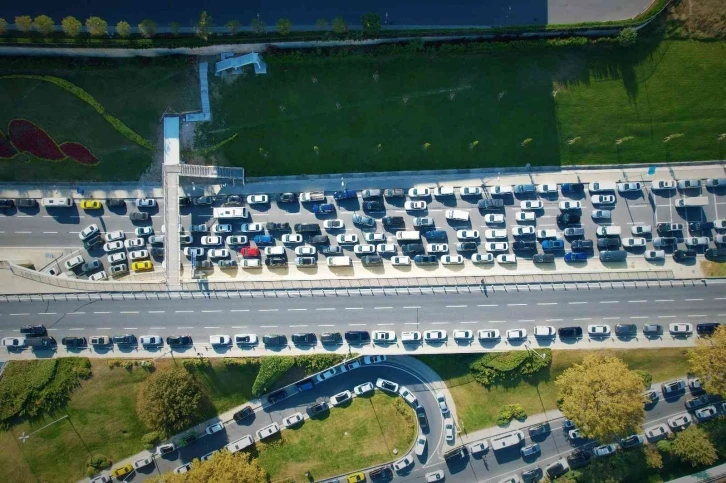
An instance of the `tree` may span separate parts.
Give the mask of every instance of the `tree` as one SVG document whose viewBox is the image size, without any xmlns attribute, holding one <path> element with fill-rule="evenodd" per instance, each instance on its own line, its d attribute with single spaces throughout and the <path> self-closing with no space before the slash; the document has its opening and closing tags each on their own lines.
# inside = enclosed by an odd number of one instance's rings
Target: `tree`
<svg viewBox="0 0 726 483">
<path fill-rule="evenodd" d="M 263 21 L 258 18 L 253 18 L 250 24 L 253 32 L 259 35 L 264 34 L 266 30 L 264 21 Z"/>
<path fill-rule="evenodd" d="M 689 428 L 676 434 L 670 449 L 671 453 L 685 462 L 689 462 L 694 467 L 703 465 L 704 466 L 713 464 L 718 458 L 716 450 L 705 431 L 699 427 L 695 426 L 690 426 Z"/>
<path fill-rule="evenodd" d="M 0 35 L 5 34 L 7 31 L 8 22 L 3 18 L 0 18 Z"/>
<path fill-rule="evenodd" d="M 292 25 L 290 20 L 286 18 L 281 18 L 276 22 L 276 27 L 278 31 L 281 35 L 285 35 L 289 34 L 292 28 Z"/>
<path fill-rule="evenodd" d="M 643 452 L 645 457 L 646 466 L 649 468 L 658 469 L 662 468 L 663 464 L 662 457 L 659 451 L 655 446 L 650 444 L 646 444 L 643 448 Z"/>
<path fill-rule="evenodd" d="M 138 26 L 140 32 L 143 37 L 147 38 L 151 38 L 156 34 L 157 30 L 157 23 L 150 19 L 144 19 Z"/>
<path fill-rule="evenodd" d="M 171 22 L 170 21 L 169 26 L 170 31 L 174 37 L 179 35 L 180 25 L 178 22 Z"/>
<path fill-rule="evenodd" d="M 210 29 L 212 27 L 213 21 L 212 17 L 208 15 L 206 11 L 201 11 L 200 18 L 196 26 L 196 35 L 200 38 L 204 40 L 208 40 Z"/>
<path fill-rule="evenodd" d="M 709 393 L 716 394 L 726 397 L 726 325 L 720 325 L 710 338 L 699 338 L 696 348 L 689 350 L 689 361 L 692 373 L 701 380 L 705 390 Z"/>
<path fill-rule="evenodd" d="M 269 481 L 269 477 L 263 468 L 261 468 L 257 459 L 253 460 L 250 454 L 243 452 L 233 454 L 226 451 L 221 451 L 205 463 L 195 459 L 189 472 L 183 475 L 172 473 L 167 473 L 160 476 L 155 476 L 146 480 L 150 483 L 205 483 L 209 482 L 218 483 L 265 483 Z"/>
<path fill-rule="evenodd" d="M 85 23 L 86 28 L 91 36 L 97 37 L 101 37 L 107 33 L 107 22 L 99 17 L 92 16 L 87 19 Z"/>
<path fill-rule="evenodd" d="M 363 32 L 367 34 L 377 34 L 381 29 L 381 18 L 379 14 L 371 13 L 367 13 L 362 16 L 362 22 Z"/>
<path fill-rule="evenodd" d="M 602 441 L 609 441 L 615 438 L 637 433 L 644 420 L 644 384 L 640 376 L 630 369 L 617 357 L 603 358 L 597 355 L 587 355 L 580 364 L 576 364 L 566 370 L 557 378 L 556 382 L 561 400 L 560 408 L 567 418 L 572 419 L 585 436 Z"/>
<path fill-rule="evenodd" d="M 320 30 L 325 31 L 328 29 L 328 23 L 326 19 L 324 18 L 320 18 L 316 19 L 315 24 L 316 30 Z"/>
<path fill-rule="evenodd" d="M 130 36 L 131 31 L 131 27 L 129 23 L 125 21 L 119 21 L 116 26 L 116 31 L 119 36 L 123 38 L 126 38 Z"/>
<path fill-rule="evenodd" d="M 69 37 L 77 37 L 80 33 L 82 29 L 82 23 L 74 17 L 68 16 L 63 18 L 61 22 L 61 26 L 65 34 Z"/>
<path fill-rule="evenodd" d="M 236 35 L 241 25 L 239 21 L 235 19 L 231 20 L 226 23 L 226 27 L 230 33 L 232 35 Z"/>
<path fill-rule="evenodd" d="M 333 31 L 337 34 L 343 34 L 348 31 L 348 27 L 347 23 L 343 17 L 339 16 L 332 19 L 332 27 Z"/>
<path fill-rule="evenodd" d="M 142 385 L 138 392 L 137 409 L 140 416 L 151 428 L 167 434 L 178 432 L 186 428 L 196 419 L 201 408 L 202 394 L 198 386 L 190 374 L 180 367 L 167 371 L 159 371 L 150 376 Z"/>
<path fill-rule="evenodd" d="M 637 32 L 634 28 L 630 27 L 626 27 L 619 32 L 617 39 L 618 44 L 623 47 L 630 47 L 636 44 L 637 40 Z"/>
<path fill-rule="evenodd" d="M 22 32 L 31 32 L 33 24 L 32 23 L 32 18 L 29 16 L 19 16 L 15 18 L 15 22 L 16 28 Z"/>
<path fill-rule="evenodd" d="M 55 29 L 55 25 L 53 19 L 46 15 L 40 15 L 35 18 L 33 22 L 34 28 L 39 32 L 44 35 L 48 35 L 52 33 Z"/>
</svg>

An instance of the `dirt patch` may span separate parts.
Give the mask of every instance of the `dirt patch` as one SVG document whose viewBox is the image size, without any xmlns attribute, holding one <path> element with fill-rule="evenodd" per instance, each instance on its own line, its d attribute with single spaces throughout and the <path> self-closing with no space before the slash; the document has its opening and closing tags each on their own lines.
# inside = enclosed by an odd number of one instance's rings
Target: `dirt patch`
<svg viewBox="0 0 726 483">
<path fill-rule="evenodd" d="M 669 9 L 667 23 L 669 35 L 680 38 L 707 39 L 721 39 L 726 38 L 726 11 L 723 0 L 676 0 Z"/>
<path fill-rule="evenodd" d="M 701 269 L 705 277 L 726 277 L 726 263 L 720 263 L 709 261 L 700 261 Z"/>
</svg>

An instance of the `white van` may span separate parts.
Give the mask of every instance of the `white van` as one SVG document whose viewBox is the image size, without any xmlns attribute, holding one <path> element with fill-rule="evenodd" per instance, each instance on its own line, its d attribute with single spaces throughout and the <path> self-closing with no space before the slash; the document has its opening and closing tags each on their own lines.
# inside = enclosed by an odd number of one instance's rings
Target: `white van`
<svg viewBox="0 0 726 483">
<path fill-rule="evenodd" d="M 621 226 L 599 226 L 596 231 L 597 236 L 621 236 Z"/>
<path fill-rule="evenodd" d="M 326 261 L 327 265 L 331 267 L 335 267 L 352 266 L 352 260 L 350 256 L 336 256 L 334 257 L 327 257 Z"/>
<path fill-rule="evenodd" d="M 673 201 L 676 208 L 701 207 L 708 206 L 709 202 L 709 198 L 706 196 L 694 196 L 696 197 L 679 198 Z"/>
<path fill-rule="evenodd" d="M 229 452 L 233 454 L 242 450 L 250 446 L 254 443 L 254 439 L 251 435 L 247 435 L 242 438 L 226 445 L 225 447 Z"/>
<path fill-rule="evenodd" d="M 401 241 L 416 241 L 421 240 L 421 232 L 417 231 L 410 230 L 406 231 L 396 231 L 396 240 Z"/>
<path fill-rule="evenodd" d="M 223 207 L 221 208 L 213 208 L 213 217 L 217 219 L 225 219 L 248 218 L 248 209 L 245 207 Z"/>
<path fill-rule="evenodd" d="M 284 255 L 285 253 L 285 247 L 281 246 L 269 246 L 264 248 L 264 251 L 265 255 L 269 256 L 274 255 Z"/>
<path fill-rule="evenodd" d="M 71 198 L 42 198 L 42 205 L 45 207 L 71 207 L 75 204 Z"/>
<path fill-rule="evenodd" d="M 514 446 L 518 446 L 524 440 L 524 436 L 523 431 L 517 430 L 515 431 L 491 438 L 491 446 L 494 450 L 498 450 L 503 449 Z"/>
<path fill-rule="evenodd" d="M 422 336 L 420 331 L 404 331 L 400 333 L 402 343 L 416 343 L 422 341 Z"/>
<path fill-rule="evenodd" d="M 446 219 L 464 222 L 469 221 L 469 212 L 462 210 L 447 210 L 445 214 Z"/>
<path fill-rule="evenodd" d="M 318 202 L 325 201 L 326 199 L 324 192 L 304 192 L 300 194 L 299 198 L 301 202 Z"/>
<path fill-rule="evenodd" d="M 617 187 L 615 182 L 590 182 L 588 188 L 591 193 L 596 193 L 610 191 L 616 191 Z"/>
</svg>

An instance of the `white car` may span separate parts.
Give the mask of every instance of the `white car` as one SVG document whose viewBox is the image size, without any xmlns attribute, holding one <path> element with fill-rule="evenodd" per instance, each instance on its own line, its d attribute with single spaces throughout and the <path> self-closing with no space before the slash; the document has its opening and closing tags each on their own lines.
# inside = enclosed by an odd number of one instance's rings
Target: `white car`
<svg viewBox="0 0 726 483">
<path fill-rule="evenodd" d="M 665 251 L 663 250 L 648 250 L 644 252 L 644 258 L 647 260 L 661 260 L 665 259 Z"/>
<path fill-rule="evenodd" d="M 316 375 L 315 378 L 318 382 L 322 382 L 333 377 L 337 375 L 337 371 L 335 367 L 332 368 L 322 373 Z"/>
<path fill-rule="evenodd" d="M 7 347 L 17 347 L 15 348 L 24 347 L 25 345 L 25 338 L 19 337 L 7 337 L 2 339 L 2 346 Z"/>
<path fill-rule="evenodd" d="M 647 242 L 645 238 L 639 237 L 632 238 L 628 237 L 622 239 L 622 244 L 623 248 L 630 248 L 645 247 Z"/>
<path fill-rule="evenodd" d="M 240 259 L 238 262 L 239 266 L 243 268 L 261 268 L 262 264 L 262 263 L 260 259 L 252 258 L 248 258 L 244 259 Z"/>
<path fill-rule="evenodd" d="M 393 467 L 395 471 L 399 472 L 403 470 L 413 464 L 413 459 L 410 455 L 406 455 L 405 457 L 393 463 Z"/>
<path fill-rule="evenodd" d="M 726 219 L 716 219 L 712 222 L 714 223 L 714 228 L 717 230 L 726 230 Z"/>
<path fill-rule="evenodd" d="M 107 279 L 107 275 L 105 271 L 103 270 L 100 271 L 89 276 L 89 281 L 101 281 Z"/>
<path fill-rule="evenodd" d="M 137 238 L 133 239 L 128 239 L 124 241 L 124 244 L 125 248 L 134 248 L 143 247 L 145 244 L 145 240 L 140 238 Z"/>
<path fill-rule="evenodd" d="M 382 233 L 365 233 L 364 237 L 365 241 L 369 242 L 385 242 L 386 240 L 386 235 Z"/>
<path fill-rule="evenodd" d="M 722 234 L 716 234 L 713 239 L 715 244 L 726 244 L 726 235 Z"/>
<path fill-rule="evenodd" d="M 598 457 L 602 457 L 611 455 L 615 453 L 616 449 L 615 444 L 608 444 L 599 446 L 593 448 L 593 454 Z"/>
<path fill-rule="evenodd" d="M 95 224 L 91 224 L 85 228 L 79 233 L 79 237 L 81 240 L 85 240 L 89 238 L 93 235 L 97 233 L 98 233 L 99 229 L 97 225 Z"/>
<path fill-rule="evenodd" d="M 447 244 L 428 244 L 426 247 L 426 251 L 429 253 L 447 253 L 449 250 L 449 245 Z"/>
<path fill-rule="evenodd" d="M 424 340 L 427 342 L 440 342 L 446 340 L 447 334 L 445 330 L 425 330 L 424 333 Z"/>
<path fill-rule="evenodd" d="M 547 183 L 549 184 L 541 184 L 537 186 L 537 192 L 541 194 L 550 194 L 557 193 L 558 189 L 557 184 Z"/>
<path fill-rule="evenodd" d="M 399 393 L 410 405 L 414 407 L 418 407 L 418 402 L 416 396 L 409 390 L 404 386 L 400 386 L 399 389 Z"/>
<path fill-rule="evenodd" d="M 133 464 L 134 469 L 139 469 L 147 466 L 151 464 L 153 460 L 154 459 L 150 456 L 146 456 L 148 457 L 141 458 L 134 461 Z"/>
<path fill-rule="evenodd" d="M 189 462 L 174 469 L 174 473 L 177 474 L 185 474 L 189 472 L 191 468 L 192 463 L 190 462 Z"/>
<path fill-rule="evenodd" d="M 449 410 L 444 393 L 438 392 L 435 396 L 441 412 L 445 417 L 449 414 Z"/>
<path fill-rule="evenodd" d="M 290 428 L 302 422 L 304 419 L 303 413 L 297 412 L 283 419 L 283 426 L 286 428 Z"/>
<path fill-rule="evenodd" d="M 356 245 L 354 248 L 354 253 L 359 254 L 372 254 L 376 252 L 376 247 L 377 246 L 373 245 L 363 244 L 365 245 Z"/>
<path fill-rule="evenodd" d="M 302 243 L 303 241 L 303 236 L 300 234 L 283 234 L 281 238 L 282 243 L 287 244 L 293 244 Z"/>
<path fill-rule="evenodd" d="M 430 196 L 430 190 L 427 188 L 410 188 L 408 191 L 408 196 L 412 198 L 417 197 L 426 197 Z"/>
<path fill-rule="evenodd" d="M 444 481 L 445 477 L 445 474 L 443 470 L 439 470 L 432 472 L 428 473 L 425 475 L 426 481 L 426 483 L 436 483 L 442 481 Z"/>
<path fill-rule="evenodd" d="M 151 208 L 156 206 L 157 204 L 155 199 L 149 198 L 138 198 L 140 199 L 136 199 L 135 203 L 138 208 Z"/>
<path fill-rule="evenodd" d="M 453 187 L 445 186 L 439 186 L 434 190 L 434 194 L 437 196 L 450 196 L 454 195 L 454 189 Z"/>
<path fill-rule="evenodd" d="M 376 382 L 375 386 L 381 390 L 394 394 L 397 394 L 398 392 L 399 385 L 391 381 L 386 380 L 379 377 Z"/>
<path fill-rule="evenodd" d="M 206 434 L 210 435 L 218 432 L 224 429 L 224 425 L 222 422 L 218 422 L 209 426 L 205 429 Z"/>
<path fill-rule="evenodd" d="M 478 253 L 476 253 L 472 255 L 471 259 L 472 263 L 478 264 L 487 263 L 492 263 L 496 260 L 495 259 L 494 255 L 491 253 L 486 253 L 482 254 Z"/>
<path fill-rule="evenodd" d="M 617 190 L 622 193 L 627 192 L 641 191 L 642 186 L 640 182 L 628 182 L 624 183 L 617 183 Z"/>
<path fill-rule="evenodd" d="M 222 243 L 222 237 L 218 236 L 203 236 L 201 239 L 201 244 L 207 246 L 214 246 L 221 245 Z"/>
<path fill-rule="evenodd" d="M 215 346 L 229 346 L 232 344 L 232 340 L 230 336 L 226 335 L 213 335 L 209 337 L 209 341 L 210 345 Z"/>
<path fill-rule="evenodd" d="M 654 180 L 651 185 L 651 188 L 655 190 L 670 190 L 676 188 L 676 180 Z"/>
<path fill-rule="evenodd" d="M 503 252 L 509 250 L 509 244 L 506 242 L 485 242 L 484 245 L 486 251 L 491 252 Z"/>
<path fill-rule="evenodd" d="M 404 203 L 404 209 L 408 211 L 419 210 L 425 210 L 427 207 L 427 202 L 425 201 L 420 200 L 416 201 L 408 201 Z"/>
<path fill-rule="evenodd" d="M 441 264 L 444 265 L 460 265 L 464 263 L 464 257 L 461 255 L 444 255 L 441 259 Z"/>
<path fill-rule="evenodd" d="M 376 249 L 377 253 L 382 254 L 392 254 L 397 253 L 397 246 L 393 244 L 377 244 Z"/>
<path fill-rule="evenodd" d="M 486 439 L 473 443 L 468 446 L 469 452 L 474 455 L 488 451 L 489 445 Z"/>
<path fill-rule="evenodd" d="M 111 264 L 119 263 L 124 261 L 127 259 L 126 254 L 125 252 L 118 252 L 120 253 L 115 253 L 108 256 L 108 262 Z"/>
<path fill-rule="evenodd" d="M 228 245 L 242 245 L 247 243 L 249 239 L 245 236 L 237 235 L 234 236 L 230 236 L 226 237 L 225 242 Z"/>
<path fill-rule="evenodd" d="M 161 346 L 163 343 L 163 337 L 156 335 L 147 335 L 139 337 L 139 343 L 143 346 Z"/>
<path fill-rule="evenodd" d="M 129 252 L 129 259 L 132 261 L 137 260 L 144 259 L 149 257 L 149 252 L 146 250 L 137 250 L 135 251 Z"/>
<path fill-rule="evenodd" d="M 517 263 L 517 259 L 516 255 L 512 254 L 499 254 L 501 255 L 497 255 L 496 259 L 499 264 L 512 264 Z"/>
<path fill-rule="evenodd" d="M 612 215 L 612 211 L 610 210 L 593 210 L 591 214 L 591 217 L 595 220 L 607 220 L 611 219 Z"/>
<path fill-rule="evenodd" d="M 669 427 L 673 430 L 678 430 L 683 429 L 689 425 L 692 421 L 690 414 L 686 413 L 682 413 L 668 419 L 668 423 Z"/>
<path fill-rule="evenodd" d="M 467 186 L 465 187 L 461 187 L 460 190 L 460 195 L 463 196 L 480 196 L 482 192 L 482 188 L 477 186 Z"/>
<path fill-rule="evenodd" d="M 540 200 L 525 200 L 520 202 L 520 208 L 523 210 L 539 210 L 543 209 L 544 206 L 542 201 Z"/>
<path fill-rule="evenodd" d="M 556 331 L 555 327 L 551 326 L 536 326 L 534 330 L 534 336 L 537 338 L 554 338 L 556 335 Z"/>
<path fill-rule="evenodd" d="M 520 211 L 515 213 L 515 220 L 518 222 L 524 222 L 535 221 L 536 219 L 536 215 L 534 212 Z"/>
<path fill-rule="evenodd" d="M 614 195 L 593 195 L 592 194 L 591 199 L 592 204 L 613 204 L 617 201 L 616 200 Z"/>
<path fill-rule="evenodd" d="M 645 434 L 648 439 L 652 442 L 661 439 L 667 435 L 669 431 L 668 432 L 668 427 L 664 424 L 660 424 L 655 426 L 645 429 Z"/>
<path fill-rule="evenodd" d="M 295 254 L 298 256 L 305 256 L 316 255 L 317 251 L 316 246 L 304 245 L 303 246 L 299 246 L 295 248 Z"/>
<path fill-rule="evenodd" d="M 135 233 L 137 237 L 139 237 L 153 235 L 154 231 L 153 227 L 147 226 L 143 226 L 145 227 L 138 227 L 135 229 Z"/>
<path fill-rule="evenodd" d="M 211 249 L 208 253 L 209 258 L 229 258 L 230 254 L 229 250 L 227 249 Z"/>
<path fill-rule="evenodd" d="M 269 198 L 268 195 L 264 194 L 255 194 L 251 195 L 248 195 L 246 199 L 247 203 L 250 204 L 265 204 L 269 202 Z"/>
<path fill-rule="evenodd" d="M 479 231 L 477 230 L 459 230 L 456 232 L 458 240 L 470 240 L 479 239 Z"/>
<path fill-rule="evenodd" d="M 190 257 L 193 255 L 196 256 L 203 256 L 205 252 L 203 248 L 195 247 L 186 247 L 185 246 L 184 251 L 185 256 Z"/>
<path fill-rule="evenodd" d="M 340 219 L 328 219 L 330 220 L 325 220 L 323 224 L 324 228 L 329 230 L 332 229 L 343 229 L 345 228 L 345 224 L 344 220 Z"/>
<path fill-rule="evenodd" d="M 396 341 L 396 332 L 394 331 L 377 330 L 372 332 L 372 338 L 374 342 L 383 343 L 392 343 Z"/>
<path fill-rule="evenodd" d="M 200 457 L 200 461 L 204 462 L 209 460 L 217 454 L 219 453 L 219 450 L 215 450 L 213 451 L 208 453 Z"/>
<path fill-rule="evenodd" d="M 559 204 L 559 209 L 562 211 L 574 210 L 578 210 L 582 209 L 582 203 L 579 201 L 573 201 L 567 200 L 565 201 L 561 201 Z"/>
<path fill-rule="evenodd" d="M 425 435 L 419 434 L 416 441 L 415 447 L 415 451 L 414 451 L 417 456 L 422 456 L 426 449 L 427 439 Z"/>
<path fill-rule="evenodd" d="M 557 230 L 555 229 L 541 229 L 536 231 L 536 237 L 541 240 L 553 238 L 557 238 Z"/>
<path fill-rule="evenodd" d="M 507 231 L 504 229 L 487 229 L 489 230 L 485 230 L 484 235 L 486 239 L 506 239 L 507 237 Z"/>
<path fill-rule="evenodd" d="M 455 428 L 454 423 L 452 418 L 445 418 L 444 421 L 444 425 L 445 435 L 446 441 L 453 441 L 455 436 Z"/>
<path fill-rule="evenodd" d="M 103 247 L 104 252 L 108 253 L 111 252 L 124 249 L 124 245 L 122 241 L 118 240 L 120 241 L 115 241 L 104 244 Z"/>
<path fill-rule="evenodd" d="M 497 329 L 480 329 L 477 333 L 477 338 L 482 341 L 489 341 L 496 340 L 500 339 L 500 331 Z"/>
<path fill-rule="evenodd" d="M 352 399 L 352 395 L 350 391 L 346 390 L 335 395 L 330 398 L 330 402 L 333 407 L 338 406 Z"/>
<path fill-rule="evenodd" d="M 677 183 L 678 188 L 683 189 L 681 190 L 687 189 L 700 188 L 701 186 L 701 180 L 699 179 L 687 179 L 685 180 L 678 180 Z"/>
<path fill-rule="evenodd" d="M 710 241 L 708 237 L 703 236 L 701 237 L 689 237 L 684 240 L 686 246 L 704 246 L 708 245 Z"/>
<path fill-rule="evenodd" d="M 269 437 L 279 432 L 280 430 L 279 425 L 273 422 L 273 423 L 257 431 L 256 436 L 261 440 Z"/>
<path fill-rule="evenodd" d="M 652 233 L 652 226 L 650 225 L 633 225 L 631 228 L 631 234 L 637 236 L 644 236 Z"/>
<path fill-rule="evenodd" d="M 699 409 L 694 412 L 695 416 L 701 421 L 705 421 L 709 420 L 713 418 L 718 414 L 715 405 L 710 405 L 703 408 Z"/>
<path fill-rule="evenodd" d="M 245 223 L 240 226 L 240 230 L 243 232 L 248 233 L 261 232 L 264 230 L 264 226 L 260 223 Z"/>
<path fill-rule="evenodd" d="M 383 362 L 385 362 L 387 358 L 385 355 L 376 355 L 372 356 L 364 356 L 363 359 L 363 363 L 366 365 L 375 364 Z M 394 340 L 395 338 L 395 332 L 394 334 Z M 358 364 L 360 364 L 358 359 Z"/>
<path fill-rule="evenodd" d="M 669 332 L 673 335 L 687 335 L 693 333 L 693 328 L 692 324 L 688 323 L 671 323 L 669 326 Z"/>
<path fill-rule="evenodd" d="M 453 336 L 454 340 L 471 341 L 474 339 L 474 335 L 472 330 L 462 329 L 458 329 L 453 331 Z"/>
<path fill-rule="evenodd" d="M 406 256 L 395 256 L 391 258 L 391 264 L 394 266 L 407 266 L 411 265 L 411 261 L 410 257 Z"/>
<path fill-rule="evenodd" d="M 524 226 L 516 225 L 511 228 L 512 235 L 515 236 L 524 236 L 531 235 L 535 233 L 535 229 L 532 225 Z"/>
<path fill-rule="evenodd" d="M 114 231 L 106 233 L 106 240 L 107 242 L 111 242 L 124 239 L 125 235 L 123 231 L 121 230 L 116 230 L 118 231 Z"/>
<path fill-rule="evenodd" d="M 336 236 L 336 240 L 338 244 L 354 244 L 358 243 L 358 235 L 356 234 L 341 234 Z"/>
<path fill-rule="evenodd" d="M 611 332 L 610 326 L 605 324 L 601 325 L 588 325 L 588 334 L 593 337 L 602 337 L 609 336 Z"/>
<path fill-rule="evenodd" d="M 509 340 L 519 340 L 526 339 L 527 337 L 527 330 L 523 328 L 519 329 L 508 329 L 506 332 L 506 339 Z"/>
<path fill-rule="evenodd" d="M 485 214 L 484 219 L 485 223 L 490 224 L 500 224 L 505 222 L 505 218 L 503 214 Z"/>
<path fill-rule="evenodd" d="M 219 234 L 226 233 L 230 233 L 234 230 L 231 224 L 214 224 L 211 229 L 212 233 Z"/>
<path fill-rule="evenodd" d="M 510 185 L 499 185 L 495 186 L 492 186 L 489 190 L 490 194 L 494 195 L 498 195 L 509 194 L 513 193 L 513 187 Z"/>
<path fill-rule="evenodd" d="M 359 396 L 374 391 L 374 386 L 371 382 L 368 382 L 364 383 L 354 387 L 354 393 Z"/>
</svg>

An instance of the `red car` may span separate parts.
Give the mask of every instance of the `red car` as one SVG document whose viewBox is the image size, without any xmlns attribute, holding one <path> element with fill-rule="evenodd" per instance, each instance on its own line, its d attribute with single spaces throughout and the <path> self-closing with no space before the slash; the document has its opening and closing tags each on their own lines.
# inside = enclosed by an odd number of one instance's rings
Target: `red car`
<svg viewBox="0 0 726 483">
<path fill-rule="evenodd" d="M 259 248 L 253 247 L 245 247 L 240 249 L 240 254 L 244 257 L 260 257 L 260 252 Z"/>
</svg>

